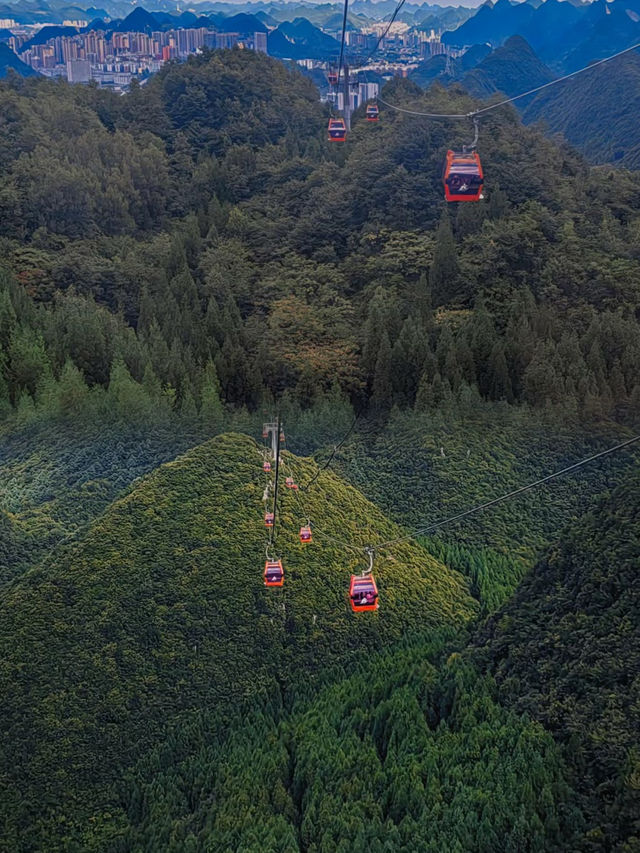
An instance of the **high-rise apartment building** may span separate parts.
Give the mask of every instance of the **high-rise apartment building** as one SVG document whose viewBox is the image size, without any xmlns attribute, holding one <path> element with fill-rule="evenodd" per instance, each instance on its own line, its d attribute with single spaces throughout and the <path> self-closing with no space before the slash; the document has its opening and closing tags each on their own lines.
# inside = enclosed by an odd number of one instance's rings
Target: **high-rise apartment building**
<svg viewBox="0 0 640 853">
<path fill-rule="evenodd" d="M 255 32 L 254 34 L 253 47 L 256 52 L 260 52 L 266 54 L 268 53 L 267 44 L 267 33 L 263 32 Z"/>
<path fill-rule="evenodd" d="M 91 77 L 91 66 L 89 61 L 84 59 L 71 59 L 66 62 L 67 68 L 67 78 L 70 83 L 86 83 L 90 81 Z"/>
</svg>

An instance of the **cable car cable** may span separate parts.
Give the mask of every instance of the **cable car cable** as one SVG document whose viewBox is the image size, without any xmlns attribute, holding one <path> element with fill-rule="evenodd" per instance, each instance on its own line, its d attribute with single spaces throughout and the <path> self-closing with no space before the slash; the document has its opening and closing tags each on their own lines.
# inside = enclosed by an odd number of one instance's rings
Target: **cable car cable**
<svg viewBox="0 0 640 853">
<path fill-rule="evenodd" d="M 387 27 L 379 38 L 374 47 L 366 57 L 361 62 L 356 65 L 354 71 L 366 65 L 371 58 L 377 51 L 382 42 L 387 35 L 399 12 L 406 1 L 407 0 L 400 0 L 394 11 Z"/>
<path fill-rule="evenodd" d="M 277 417 L 277 430 L 276 451 L 274 485 L 273 512 L 273 525 L 270 529 L 269 540 L 269 545 L 275 545 L 275 535 L 277 520 L 277 505 L 279 481 L 280 453 L 281 424 L 279 414 Z"/>
<path fill-rule="evenodd" d="M 507 500 L 592 462 L 624 448 L 640 440 L 640 434 L 631 438 L 612 447 L 599 452 L 540 479 L 511 491 L 505 494 L 450 517 L 418 529 L 400 537 L 373 546 L 374 552 L 423 535 L 453 522 L 469 516 Z"/>
<path fill-rule="evenodd" d="M 348 8 L 349 0 L 344 0 L 344 7 L 342 29 L 340 52 L 339 59 L 338 72 L 336 86 L 336 92 L 339 92 L 341 72 L 343 65 L 346 31 Z"/>
<path fill-rule="evenodd" d="M 358 422 L 360 416 L 356 415 L 348 430 L 339 443 L 335 445 L 331 454 L 324 466 L 319 469 L 309 482 L 308 484 L 299 486 L 300 490 L 304 491 L 308 490 L 317 479 L 321 473 L 328 469 L 337 452 L 342 446 L 350 435 Z"/>
<path fill-rule="evenodd" d="M 398 112 L 421 117 L 452 119 L 468 119 L 488 112 L 527 96 L 548 88 L 619 57 L 636 49 L 640 48 L 640 42 L 602 59 L 594 62 L 584 67 L 529 90 L 485 107 L 462 114 L 442 114 L 422 112 L 396 106 L 380 98 L 377 99 L 386 106 Z"/>
<path fill-rule="evenodd" d="M 302 514 L 308 523 L 312 528 L 315 536 L 333 543 L 342 548 L 350 549 L 361 553 L 368 546 L 357 546 L 337 539 L 324 532 L 318 530 L 317 524 L 309 513 L 306 505 L 300 493 L 300 487 L 294 492 L 302 510 Z M 283 460 L 283 467 L 286 473 L 291 474 L 292 472 Z"/>
</svg>

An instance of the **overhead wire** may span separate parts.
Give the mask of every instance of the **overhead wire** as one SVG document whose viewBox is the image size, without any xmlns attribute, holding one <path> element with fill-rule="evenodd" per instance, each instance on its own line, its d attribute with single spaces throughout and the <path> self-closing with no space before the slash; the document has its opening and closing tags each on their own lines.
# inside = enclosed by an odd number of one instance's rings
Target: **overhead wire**
<svg viewBox="0 0 640 853">
<path fill-rule="evenodd" d="M 344 6 L 342 28 L 340 51 L 336 87 L 336 91 L 339 91 L 341 73 L 343 65 L 345 41 L 346 37 L 346 31 L 348 11 L 348 6 L 349 0 L 344 0 Z"/>
<path fill-rule="evenodd" d="M 313 521 L 298 488 L 294 491 L 308 525 L 312 526 L 314 536 L 318 536 L 336 545 L 365 555 L 372 561 L 376 553 L 427 534 L 460 520 L 475 514 L 520 495 L 543 484 L 547 483 L 597 460 L 630 446 L 640 440 L 640 433 L 615 445 L 584 458 L 561 469 L 490 500 L 448 517 L 413 530 L 396 538 L 372 545 L 359 546 L 339 540 L 327 533 L 319 530 Z M 275 529 L 279 468 L 281 463 L 286 472 L 292 473 L 285 462 L 279 458 L 280 430 L 278 426 L 278 453 L 276 463 L 276 481 L 274 491 L 274 526 L 270 532 L 269 545 L 275 544 Z"/>
<path fill-rule="evenodd" d="M 548 82 L 519 94 L 470 112 L 457 114 L 450 114 L 430 113 L 399 107 L 379 97 L 378 100 L 386 106 L 398 112 L 422 117 L 450 119 L 468 119 L 488 112 L 553 86 L 606 63 L 636 49 L 640 48 L 640 42 L 633 45 L 602 59 L 589 64 L 581 68 Z"/>
<path fill-rule="evenodd" d="M 358 63 L 357 68 L 361 67 L 367 64 L 368 62 L 377 51 L 382 42 L 387 35 L 399 12 L 406 1 L 407 0 L 400 0 L 396 7 L 395 11 L 394 11 L 387 27 L 378 39 L 374 47 L 365 58 L 362 62 Z"/>
<path fill-rule="evenodd" d="M 347 542 L 339 540 L 327 533 L 319 530 L 316 523 L 313 519 L 309 512 L 305 502 L 300 492 L 300 486 L 298 489 L 294 489 L 298 503 L 302 511 L 302 515 L 306 519 L 306 523 L 312 528 L 312 535 L 328 541 L 340 547 L 360 552 L 366 550 L 365 546 L 357 546 Z M 283 459 L 283 467 L 289 476 L 293 473 Z"/>
<path fill-rule="evenodd" d="M 359 415 L 356 415 L 353 420 L 349 428 L 339 443 L 335 445 L 327 461 L 316 473 L 306 485 L 300 485 L 299 488 L 304 491 L 308 490 L 323 472 L 329 468 L 336 454 L 346 441 L 354 429 L 359 419 Z"/>
<path fill-rule="evenodd" d="M 414 530 L 402 536 L 371 546 L 374 551 L 383 550 L 392 546 L 424 535 L 442 527 L 508 500 L 527 491 L 577 469 L 589 463 L 623 449 L 640 440 L 639 434 L 614 446 L 592 455 L 544 477 L 464 511 L 439 521 Z"/>
<path fill-rule="evenodd" d="M 277 510 L 277 505 L 279 484 L 280 452 L 280 441 L 281 429 L 280 418 L 278 415 L 277 421 L 276 457 L 275 462 L 274 488 L 273 505 L 273 524 L 269 532 L 269 545 L 274 547 L 276 540 Z"/>
</svg>

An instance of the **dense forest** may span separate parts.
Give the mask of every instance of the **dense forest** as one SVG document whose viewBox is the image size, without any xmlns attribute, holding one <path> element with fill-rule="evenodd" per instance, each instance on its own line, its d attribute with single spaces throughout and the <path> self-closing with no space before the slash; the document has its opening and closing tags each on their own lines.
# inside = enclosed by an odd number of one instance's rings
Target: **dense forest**
<svg viewBox="0 0 640 853">
<path fill-rule="evenodd" d="M 469 141 L 473 128 L 382 111 L 373 127 L 358 112 L 346 146 L 325 144 L 327 114 L 310 79 L 267 56 L 236 50 L 210 52 L 173 64 L 122 97 L 96 88 L 11 76 L 0 85 L 0 838 L 15 853 L 202 851 L 510 853 L 549 851 L 632 853 L 639 849 L 637 762 L 638 520 L 640 501 L 633 448 L 434 536 L 381 549 L 374 564 L 382 601 L 379 613 L 351 615 L 346 596 L 349 574 L 365 569 L 364 546 L 384 543 L 411 527 L 462 511 L 613 444 L 640 424 L 640 176 L 620 169 L 592 168 L 575 152 L 522 125 L 511 107 L 492 112 L 482 123 L 480 149 L 486 177 L 484 202 L 444 209 L 440 171 L 447 147 Z M 261 423 L 277 409 L 286 426 L 285 467 L 307 490 L 283 492 L 276 540 L 287 569 L 283 590 L 265 590 Z M 399 78 L 386 85 L 385 99 L 416 109 L 460 113 L 476 103 L 459 87 L 422 89 Z M 315 544 L 302 547 L 296 531 L 311 518 Z"/>
<path fill-rule="evenodd" d="M 357 123 L 347 152 L 328 151 L 322 140 L 324 120 L 311 83 L 268 58 L 221 51 L 168 67 L 145 87 L 122 98 L 90 87 L 66 87 L 44 81 L 12 81 L 0 89 L 4 119 L 0 132 L 0 248 L 5 266 L 0 307 L 3 377 L 0 399 L 27 419 L 32 408 L 56 407 L 60 383 L 89 389 L 95 406 L 114 369 L 124 369 L 140 389 L 140 405 L 155 394 L 159 405 L 190 414 L 218 391 L 223 403 L 254 408 L 285 392 L 305 408 L 332 390 L 358 407 L 383 412 L 393 406 L 426 408 L 470 394 L 536 407 L 559 406 L 580 417 L 632 420 L 640 410 L 640 339 L 635 319 L 640 281 L 638 177 L 619 171 L 590 171 L 578 157 L 522 127 L 509 109 L 484 121 L 481 148 L 487 176 L 487 202 L 448 214 L 440 203 L 439 171 L 447 144 L 464 141 L 464 130 L 388 112 L 378 128 Z M 389 85 L 388 97 L 468 108 L 467 96 L 436 90 L 425 96 L 404 80 Z"/>
</svg>

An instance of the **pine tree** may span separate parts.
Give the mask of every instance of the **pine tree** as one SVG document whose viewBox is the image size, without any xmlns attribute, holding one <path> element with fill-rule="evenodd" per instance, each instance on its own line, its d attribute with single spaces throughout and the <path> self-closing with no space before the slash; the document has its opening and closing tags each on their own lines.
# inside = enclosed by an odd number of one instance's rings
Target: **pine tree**
<svg viewBox="0 0 640 853">
<path fill-rule="evenodd" d="M 218 432 L 222 427 L 224 416 L 224 411 L 220 397 L 220 385 L 214 364 L 210 359 L 204 369 L 201 392 L 201 402 L 199 414 L 199 418 L 201 422 L 211 434 Z"/>
<path fill-rule="evenodd" d="M 469 345 L 465 334 L 461 331 L 456 337 L 455 346 L 455 355 L 456 361 L 460 374 L 461 380 L 469 385 L 473 385 L 476 381 L 475 365 L 473 354 Z"/>
<path fill-rule="evenodd" d="M 106 403 L 109 411 L 117 418 L 129 422 L 136 422 L 146 419 L 152 410 L 149 400 L 142 385 L 135 382 L 131 376 L 123 360 L 119 358 L 114 361 L 111 371 L 109 384 L 106 397 Z"/>
<path fill-rule="evenodd" d="M 45 372 L 52 370 L 45 351 L 45 346 L 41 334 L 30 327 L 24 326 L 16 326 L 12 332 L 7 351 L 8 357 L 7 369 L 10 383 L 10 389 L 14 399 L 18 399 L 22 390 L 27 390 L 32 397 L 35 395 L 38 381 Z"/>
<path fill-rule="evenodd" d="M 429 350 L 429 342 L 420 319 L 415 316 L 410 316 L 405 320 L 400 333 L 392 349 L 391 362 L 391 381 L 396 402 L 412 404 L 415 398 L 423 364 Z"/>
<path fill-rule="evenodd" d="M 37 416 L 35 404 L 33 397 L 25 390 L 20 393 L 16 408 L 16 421 L 19 426 L 24 426 L 35 420 Z"/>
<path fill-rule="evenodd" d="M 456 247 L 447 211 L 444 208 L 436 235 L 436 242 L 433 260 L 429 272 L 429 282 L 434 304 L 439 305 L 448 303 L 457 293 L 458 279 L 458 268 Z"/>
<path fill-rule="evenodd" d="M 488 218 L 493 220 L 498 219 L 505 215 L 508 209 L 508 199 L 506 193 L 500 189 L 499 185 L 497 183 L 493 188 L 490 194 L 487 206 L 487 212 Z"/>
<path fill-rule="evenodd" d="M 378 287 L 370 301 L 367 312 L 367 318 L 364 325 L 361 364 L 368 379 L 372 382 L 376 368 L 379 347 L 384 334 L 386 334 L 389 345 L 396 340 L 400 329 L 400 317 L 397 297 L 395 292 L 391 292 L 382 287 Z"/>
<path fill-rule="evenodd" d="M 17 322 L 17 316 L 10 295 L 8 288 L 4 289 L 1 286 L 2 283 L 0 279 L 0 347 L 8 348 L 10 339 Z"/>
<path fill-rule="evenodd" d="M 151 324 L 148 336 L 148 347 L 153 369 L 157 377 L 164 383 L 169 382 L 169 369 L 170 355 L 168 346 L 157 321 L 154 319 Z"/>
<path fill-rule="evenodd" d="M 371 405 L 374 410 L 381 410 L 390 408 L 392 401 L 393 389 L 391 379 L 391 349 L 388 334 L 384 331 L 380 340 L 372 385 L 371 401 Z"/>
<path fill-rule="evenodd" d="M 80 371 L 68 358 L 63 367 L 58 384 L 57 393 L 57 405 L 60 416 L 67 418 L 76 418 L 87 412 L 89 401 L 89 390 Z"/>
<path fill-rule="evenodd" d="M 537 346 L 523 377 L 523 388 L 526 401 L 535 406 L 542 406 L 548 403 L 556 401 L 561 390 L 560 383 L 553 364 L 553 352 L 550 345 L 542 341 Z"/>
<path fill-rule="evenodd" d="M 147 334 L 153 321 L 155 320 L 155 309 L 154 302 L 149 293 L 147 286 L 144 284 L 141 294 L 138 315 L 137 325 L 136 327 L 139 335 L 143 336 Z"/>
<path fill-rule="evenodd" d="M 505 400 L 511 403 L 513 398 L 510 378 L 502 342 L 497 340 L 490 355 L 487 369 L 488 385 L 488 393 L 490 398 L 494 400 Z"/>
</svg>

